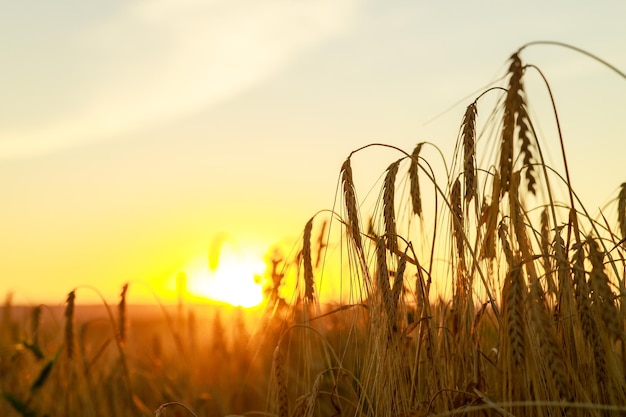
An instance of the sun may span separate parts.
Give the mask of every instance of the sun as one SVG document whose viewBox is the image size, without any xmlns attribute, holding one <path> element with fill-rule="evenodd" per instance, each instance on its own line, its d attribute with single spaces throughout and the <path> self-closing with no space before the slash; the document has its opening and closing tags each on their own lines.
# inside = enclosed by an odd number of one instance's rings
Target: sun
<svg viewBox="0 0 626 417">
<path fill-rule="evenodd" d="M 208 263 L 206 256 L 192 262 L 187 270 L 187 290 L 190 294 L 208 299 L 214 302 L 220 302 L 247 308 L 258 306 L 263 300 L 263 275 L 266 267 L 264 262 L 260 256 L 250 255 L 226 245 L 220 245 L 217 256 L 209 256 Z"/>
</svg>

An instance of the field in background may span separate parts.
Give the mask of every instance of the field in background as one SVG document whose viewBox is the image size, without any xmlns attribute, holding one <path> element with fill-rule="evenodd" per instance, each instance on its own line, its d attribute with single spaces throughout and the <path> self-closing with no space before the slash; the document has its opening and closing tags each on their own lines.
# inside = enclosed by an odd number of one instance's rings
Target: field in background
<svg viewBox="0 0 626 417">
<path fill-rule="evenodd" d="M 538 137 L 525 84 L 529 79 L 549 87 L 539 68 L 521 61 L 527 44 L 511 56 L 506 76 L 468 102 L 452 157 L 424 158 L 438 149 L 426 141 L 407 151 L 385 144 L 371 144 L 350 154 L 340 169 L 341 191 L 336 210 L 319 212 L 306 223 L 295 256 L 268 267 L 268 285 L 263 312 L 183 303 L 172 308 L 127 306 L 126 286 L 115 305 L 86 308 L 75 304 L 81 292 L 70 292 L 64 309 L 4 307 L 0 329 L 0 416 L 98 416 L 179 415 L 214 416 L 232 414 L 290 416 L 442 416 L 446 415 L 563 416 L 617 416 L 626 413 L 625 277 L 626 273 L 626 183 L 619 185 L 611 204 L 598 213 L 588 213 L 569 178 L 566 153 L 567 138 L 561 138 L 556 108 L 547 115 L 555 127 L 555 137 Z M 354 182 L 353 166 L 361 153 L 379 149 L 395 154 L 377 186 L 362 189 Z M 341 280 L 342 303 L 323 305 L 318 297 L 328 276 Z M 550 143 L 562 151 L 559 167 L 546 165 L 542 149 Z M 330 256 L 342 260 L 338 271 L 328 271 Z M 433 291 L 434 282 L 444 282 L 446 291 Z M 626 75 L 600 60 L 622 78 Z M 573 47 L 548 42 L 551 47 Z M 280 291 L 285 284 L 294 291 Z"/>
</svg>

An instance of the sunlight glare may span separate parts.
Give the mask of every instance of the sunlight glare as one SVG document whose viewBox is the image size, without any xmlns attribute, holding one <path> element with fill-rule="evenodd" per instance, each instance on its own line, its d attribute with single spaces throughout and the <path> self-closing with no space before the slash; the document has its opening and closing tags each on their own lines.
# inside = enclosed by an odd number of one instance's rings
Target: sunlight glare
<svg viewBox="0 0 626 417">
<path fill-rule="evenodd" d="M 248 308 L 259 305 L 263 300 L 263 285 L 262 278 L 265 268 L 265 264 L 261 259 L 250 256 L 246 257 L 235 252 L 226 245 L 220 254 L 217 266 L 214 270 L 210 270 L 206 261 L 201 265 L 196 265 L 189 270 L 188 280 L 188 291 L 192 294 L 204 297 L 216 302 L 224 302 L 236 306 Z"/>
</svg>

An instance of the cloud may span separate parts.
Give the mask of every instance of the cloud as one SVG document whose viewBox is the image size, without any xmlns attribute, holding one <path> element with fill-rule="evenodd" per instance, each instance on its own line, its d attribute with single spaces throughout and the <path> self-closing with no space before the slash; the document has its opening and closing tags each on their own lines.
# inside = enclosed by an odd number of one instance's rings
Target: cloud
<svg viewBox="0 0 626 417">
<path fill-rule="evenodd" d="M 84 78 L 90 80 L 88 92 L 74 107 L 45 122 L 5 130 L 0 127 L 0 157 L 22 157 L 129 134 L 156 123 L 174 120 L 236 95 L 276 74 L 307 48 L 329 40 L 349 29 L 356 10 L 357 0 L 227 0 L 202 1 L 196 0 L 131 2 L 111 17 L 76 34 L 78 49 L 85 54 L 71 59 L 91 62 L 74 62 L 89 72 Z M 81 86 L 69 80 L 65 89 L 70 93 Z"/>
</svg>

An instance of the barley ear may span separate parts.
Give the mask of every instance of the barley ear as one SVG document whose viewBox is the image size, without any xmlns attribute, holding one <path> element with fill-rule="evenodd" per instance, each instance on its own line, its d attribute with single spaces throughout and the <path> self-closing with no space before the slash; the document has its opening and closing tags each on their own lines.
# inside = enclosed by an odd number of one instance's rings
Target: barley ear
<svg viewBox="0 0 626 417">
<path fill-rule="evenodd" d="M 376 247 L 376 257 L 377 261 L 376 266 L 376 282 L 378 293 L 384 309 L 384 311 L 388 318 L 394 315 L 395 307 L 393 304 L 386 257 L 386 250 L 384 238 L 379 238 Z"/>
<path fill-rule="evenodd" d="M 393 305 L 397 306 L 402 296 L 402 291 L 404 287 L 404 273 L 406 268 L 407 260 L 407 253 L 406 250 L 400 258 L 395 274 L 394 279 L 392 290 L 392 295 Z"/>
<path fill-rule="evenodd" d="M 476 175 L 475 156 L 476 152 L 475 145 L 475 124 L 477 113 L 477 107 L 475 102 L 467 106 L 462 125 L 462 135 L 464 162 L 465 196 L 465 200 L 469 203 L 476 195 Z"/>
<path fill-rule="evenodd" d="M 493 187 L 491 199 L 489 204 L 484 203 L 482 207 L 486 207 L 481 214 L 481 222 L 485 224 L 485 232 L 481 252 L 482 256 L 486 259 L 494 259 L 496 254 L 495 247 L 495 240 L 499 214 L 500 178 L 499 174 L 496 172 L 493 178 Z"/>
<path fill-rule="evenodd" d="M 517 127 L 518 137 L 521 142 L 520 150 L 526 170 L 525 176 L 529 192 L 535 195 L 535 187 L 536 181 L 532 164 L 533 158 L 530 139 L 532 132 L 526 108 L 524 89 L 522 79 L 524 69 L 518 54 L 516 53 L 511 56 L 511 63 L 508 70 L 510 77 L 504 104 L 504 110 L 500 152 L 500 173 L 502 181 L 501 188 L 501 197 L 510 190 L 510 181 L 513 170 L 514 152 L 515 147 L 514 137 Z"/>
<path fill-rule="evenodd" d="M 33 347 L 39 352 L 41 339 L 40 335 L 41 325 L 41 320 L 42 306 L 38 305 L 33 309 L 31 319 L 31 343 Z"/>
<path fill-rule="evenodd" d="M 521 142 L 520 152 L 522 156 L 523 164 L 526 169 L 524 177 L 527 185 L 527 189 L 531 194 L 536 195 L 536 183 L 537 183 L 534 164 L 534 156 L 531 142 L 532 134 L 530 123 L 530 119 L 527 113 L 525 100 L 521 95 L 517 118 L 516 120 L 518 128 L 518 137 Z"/>
<path fill-rule="evenodd" d="M 503 219 L 498 226 L 498 236 L 501 242 L 506 260 L 509 268 L 513 268 L 514 256 L 508 238 L 507 232 L 505 227 L 506 227 Z"/>
<path fill-rule="evenodd" d="M 286 375 L 284 367 L 284 360 L 278 345 L 274 350 L 273 359 L 273 371 L 275 380 L 277 396 L 276 404 L 278 413 L 277 417 L 289 417 L 288 395 L 286 381 Z"/>
<path fill-rule="evenodd" d="M 347 212 L 347 227 L 348 233 L 352 238 L 358 250 L 362 250 L 362 242 L 360 232 L 358 216 L 358 209 L 350 161 L 349 157 L 343 164 L 341 168 L 341 173 L 344 199 Z"/>
<path fill-rule="evenodd" d="M 326 241 L 326 231 L 329 221 L 325 220 L 322 225 L 317 240 L 317 246 L 318 244 L 315 266 L 317 269 L 320 265 L 320 264 L 324 250 L 327 246 Z"/>
<path fill-rule="evenodd" d="M 306 223 L 303 238 L 302 259 L 304 272 L 305 294 L 305 299 L 312 302 L 314 295 L 314 279 L 311 252 L 311 235 L 312 233 L 313 217 Z"/>
<path fill-rule="evenodd" d="M 509 183 L 513 167 L 514 149 L 515 117 L 516 102 L 518 98 L 518 93 L 522 71 L 521 61 L 516 53 L 511 58 L 511 63 L 508 71 L 510 75 L 509 85 L 504 104 L 504 113 L 503 117 L 501 138 L 499 171 L 501 179 L 500 197 L 509 191 Z"/>
<path fill-rule="evenodd" d="M 587 274 L 584 268 L 585 259 L 584 254 L 584 242 L 576 245 L 573 260 L 573 267 L 575 284 L 575 296 L 581 322 L 582 332 L 586 340 L 592 348 L 597 380 L 601 386 L 608 381 L 608 366 L 606 358 L 607 354 L 600 330 L 599 324 L 592 310 L 591 299 L 591 292 L 586 278 Z"/>
<path fill-rule="evenodd" d="M 543 263 L 546 276 L 547 287 L 549 292 L 555 296 L 557 293 L 557 289 L 552 268 L 550 253 L 551 253 L 550 242 L 551 242 L 550 235 L 550 229 L 548 207 L 545 207 L 540 216 L 541 233 L 540 242 Z"/>
<path fill-rule="evenodd" d="M 65 311 L 65 338 L 66 354 L 69 359 L 73 358 L 75 349 L 75 290 L 72 290 L 68 295 L 66 301 L 67 305 Z"/>
<path fill-rule="evenodd" d="M 526 290 L 521 266 L 515 266 L 509 270 L 506 278 L 506 282 L 503 291 L 503 295 L 506 305 L 505 309 L 507 333 L 513 359 L 515 365 L 519 367 L 523 365 L 526 351 L 524 318 L 524 308 L 523 306 Z"/>
<path fill-rule="evenodd" d="M 411 156 L 411 163 L 409 169 L 410 191 L 413 213 L 420 217 L 421 217 L 422 213 L 422 205 L 420 187 L 418 173 L 419 165 L 418 167 L 419 154 L 421 150 L 423 144 L 419 142 L 414 149 Z"/>
<path fill-rule="evenodd" d="M 615 296 L 611 290 L 609 284 L 609 278 L 605 272 L 603 263 L 604 253 L 600 251 L 599 246 L 596 241 L 589 236 L 587 239 L 587 243 L 589 250 L 589 260 L 592 266 L 589 282 L 591 291 L 592 309 L 600 315 L 601 321 L 606 327 L 606 329 L 613 340 L 624 340 L 623 323 L 620 323 L 618 310 L 615 304 Z"/>
<path fill-rule="evenodd" d="M 391 288 L 391 293 L 390 313 L 389 322 L 394 330 L 397 322 L 399 303 L 402 298 L 402 294 L 404 287 L 404 273 L 406 268 L 407 258 L 407 252 L 405 251 L 399 259 L 394 278 L 393 285 Z"/>
<path fill-rule="evenodd" d="M 572 266 L 575 288 L 574 293 L 578 312 L 581 322 L 581 326 L 586 339 L 591 342 L 590 337 L 598 332 L 597 328 L 597 324 L 591 310 L 590 299 L 590 291 L 586 277 L 586 272 L 584 268 L 584 244 L 576 244 L 573 259 L 573 266 Z"/>
<path fill-rule="evenodd" d="M 452 187 L 450 198 L 450 201 L 452 213 L 452 228 L 454 237 L 456 241 L 457 250 L 457 254 L 460 260 L 464 261 L 464 243 L 463 220 L 463 215 L 461 203 L 461 187 L 459 179 L 457 178 Z"/>
<path fill-rule="evenodd" d="M 126 295 L 128 288 L 129 283 L 125 283 L 122 288 L 122 291 L 120 295 L 120 302 L 118 307 L 119 319 L 118 328 L 119 334 L 120 343 L 124 344 L 126 340 L 127 328 L 127 311 Z"/>
<path fill-rule="evenodd" d="M 397 235 L 395 213 L 395 180 L 398 170 L 400 159 L 388 167 L 383 186 L 383 213 L 386 237 L 387 245 L 388 249 L 394 254 L 398 251 Z"/>
<path fill-rule="evenodd" d="M 621 184 L 621 188 L 618 199 L 618 221 L 622 239 L 626 239 L 626 182 Z"/>
</svg>

